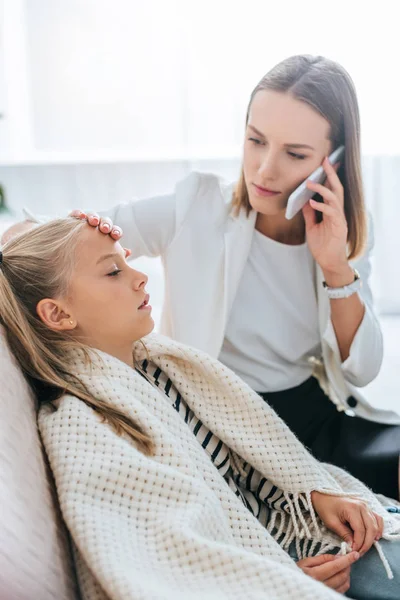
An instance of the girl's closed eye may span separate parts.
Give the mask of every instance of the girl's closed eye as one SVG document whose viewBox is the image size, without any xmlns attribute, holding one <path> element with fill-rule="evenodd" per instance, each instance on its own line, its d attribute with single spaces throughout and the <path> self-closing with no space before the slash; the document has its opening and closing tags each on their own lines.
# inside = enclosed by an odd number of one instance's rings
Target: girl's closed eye
<svg viewBox="0 0 400 600">
<path fill-rule="evenodd" d="M 121 271 L 122 273 L 122 270 L 117 268 L 118 269 L 115 269 L 111 272 L 106 275 L 109 277 L 113 277 L 117 276 Z"/>
</svg>

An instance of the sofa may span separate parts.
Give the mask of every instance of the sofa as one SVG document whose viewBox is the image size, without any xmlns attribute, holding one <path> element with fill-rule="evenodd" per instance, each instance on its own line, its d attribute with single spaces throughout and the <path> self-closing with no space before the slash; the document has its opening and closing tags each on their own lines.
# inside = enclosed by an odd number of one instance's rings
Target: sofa
<svg viewBox="0 0 400 600">
<path fill-rule="evenodd" d="M 28 386 L 6 344 L 4 331 L 0 326 L 0 404 L 1 408 L 0 429 L 0 496 L 1 500 L 0 523 L 0 600 L 78 600 L 79 596 L 72 564 L 69 541 L 61 519 L 51 476 L 42 448 L 36 422 L 36 410 L 34 398 Z"/>
</svg>

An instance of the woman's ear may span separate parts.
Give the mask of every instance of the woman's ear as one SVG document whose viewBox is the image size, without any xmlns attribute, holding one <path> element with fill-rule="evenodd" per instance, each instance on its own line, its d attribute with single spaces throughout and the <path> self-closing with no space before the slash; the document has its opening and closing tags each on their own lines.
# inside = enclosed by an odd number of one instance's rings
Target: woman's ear
<svg viewBox="0 0 400 600">
<path fill-rule="evenodd" d="M 43 299 L 37 304 L 36 311 L 39 317 L 44 324 L 51 329 L 57 331 L 66 331 L 75 329 L 76 325 L 75 320 L 65 308 L 60 301 L 46 298 L 48 299 Z"/>
</svg>

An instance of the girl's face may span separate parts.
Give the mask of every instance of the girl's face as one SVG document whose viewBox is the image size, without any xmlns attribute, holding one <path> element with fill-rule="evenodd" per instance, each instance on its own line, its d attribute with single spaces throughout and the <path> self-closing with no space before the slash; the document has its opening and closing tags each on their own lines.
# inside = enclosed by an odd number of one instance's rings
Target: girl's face
<svg viewBox="0 0 400 600">
<path fill-rule="evenodd" d="M 289 196 L 322 162 L 325 157 L 332 151 L 330 139 L 330 126 L 328 121 L 308 105 L 292 97 L 289 93 L 263 90 L 256 93 L 250 108 L 244 146 L 243 163 L 244 175 L 251 207 L 258 212 L 267 215 L 277 215 L 285 210 Z"/>
<path fill-rule="evenodd" d="M 145 288 L 148 278 L 128 265 L 126 261 L 126 252 L 118 242 L 88 225 L 81 231 L 76 261 L 66 301 L 66 310 L 74 324 L 72 334 L 91 346 L 109 353 L 123 360 L 130 360 L 132 343 L 150 333 L 154 327 L 148 295 Z"/>
</svg>

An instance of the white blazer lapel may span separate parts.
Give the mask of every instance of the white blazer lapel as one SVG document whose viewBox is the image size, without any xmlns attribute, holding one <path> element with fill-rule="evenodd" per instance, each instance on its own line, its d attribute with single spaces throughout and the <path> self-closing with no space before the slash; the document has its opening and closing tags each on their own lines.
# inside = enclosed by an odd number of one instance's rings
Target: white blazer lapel
<svg viewBox="0 0 400 600">
<path fill-rule="evenodd" d="M 243 271 L 245 265 L 250 251 L 253 235 L 257 213 L 253 210 L 248 217 L 243 209 L 237 218 L 232 216 L 228 219 L 226 230 L 224 236 L 225 247 L 224 268 L 224 291 L 223 322 L 223 331 L 225 329 Z"/>
<path fill-rule="evenodd" d="M 318 307 L 318 316 L 319 326 L 321 338 L 323 336 L 327 326 L 330 315 L 330 309 L 329 300 L 323 288 L 323 284 L 324 278 L 323 273 L 321 269 L 317 263 L 315 263 L 316 269 L 315 282 L 316 280 L 316 288 Z"/>
</svg>

